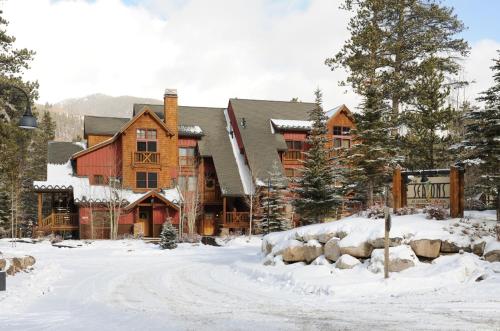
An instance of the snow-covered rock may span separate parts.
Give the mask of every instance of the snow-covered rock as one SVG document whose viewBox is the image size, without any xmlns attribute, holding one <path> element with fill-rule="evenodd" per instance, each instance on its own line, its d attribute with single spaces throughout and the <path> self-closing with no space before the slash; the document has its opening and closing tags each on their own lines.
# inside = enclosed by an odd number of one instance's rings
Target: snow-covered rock
<svg viewBox="0 0 500 331">
<path fill-rule="evenodd" d="M 402 245 L 401 246 L 391 247 L 389 249 L 389 272 L 399 272 L 414 266 L 419 262 L 417 257 L 409 245 Z M 372 253 L 370 261 L 369 270 L 376 273 L 383 272 L 384 268 L 384 249 L 375 249 Z"/>
<path fill-rule="evenodd" d="M 304 261 L 308 263 L 312 262 L 314 260 L 318 257 L 323 254 L 323 247 L 318 241 L 313 239 L 314 240 L 310 240 L 303 246 L 304 252 Z"/>
<path fill-rule="evenodd" d="M 345 243 L 343 238 L 339 243 L 340 248 L 340 252 L 343 256 L 345 254 L 350 255 L 354 257 L 361 258 L 369 258 L 373 250 L 373 246 L 367 242 L 362 242 L 356 245 L 352 245 L 349 243 Z"/>
<path fill-rule="evenodd" d="M 305 255 L 304 243 L 301 242 L 296 240 L 291 240 L 287 243 L 288 245 L 281 250 L 279 250 L 279 253 L 281 253 L 284 262 L 300 262 L 305 260 Z M 273 252 L 275 251 L 276 247 L 274 247 Z"/>
<path fill-rule="evenodd" d="M 474 243 L 472 246 L 472 252 L 477 255 L 479 256 L 483 256 L 486 244 L 486 242 L 482 241 L 480 242 Z"/>
<path fill-rule="evenodd" d="M 440 251 L 444 253 L 458 253 L 461 251 L 467 252 L 471 252 L 472 251 L 470 245 L 465 245 L 463 246 L 459 244 L 461 243 L 454 242 L 451 240 L 444 240 L 441 242 L 441 246 Z"/>
<path fill-rule="evenodd" d="M 357 265 L 361 264 L 361 262 L 357 259 L 354 257 L 347 254 L 343 254 L 345 255 L 340 256 L 335 265 L 337 269 L 351 269 Z"/>
<path fill-rule="evenodd" d="M 331 239 L 335 237 L 336 237 L 336 233 L 332 232 L 328 232 L 330 233 L 322 233 L 318 235 L 318 241 L 323 244 L 325 244 Z"/>
<path fill-rule="evenodd" d="M 369 241 L 370 244 L 376 249 L 385 247 L 385 242 L 384 244 L 385 239 L 383 238 L 377 238 Z M 389 246 L 392 247 L 398 246 L 401 245 L 402 239 L 403 238 L 397 237 L 392 237 L 394 238 L 389 238 Z"/>
<path fill-rule="evenodd" d="M 333 262 L 337 261 L 340 256 L 341 256 L 341 252 L 339 244 L 340 240 L 339 238 L 332 238 L 325 244 L 324 249 L 324 254 L 326 258 Z"/>
<path fill-rule="evenodd" d="M 431 258 L 435 258 L 439 256 L 441 245 L 441 240 L 423 239 L 415 240 L 410 241 L 410 245 L 415 254 L 420 257 Z"/>
<path fill-rule="evenodd" d="M 493 262 L 500 262 L 500 241 L 492 240 L 486 244 L 484 251 L 484 257 L 486 261 Z"/>
<path fill-rule="evenodd" d="M 315 260 L 311 262 L 311 265 L 329 265 L 331 264 L 329 260 L 323 255 L 319 255 Z"/>
<path fill-rule="evenodd" d="M 0 258 L 0 271 L 5 269 L 5 268 L 7 264 L 7 263 L 6 259 Z"/>
</svg>

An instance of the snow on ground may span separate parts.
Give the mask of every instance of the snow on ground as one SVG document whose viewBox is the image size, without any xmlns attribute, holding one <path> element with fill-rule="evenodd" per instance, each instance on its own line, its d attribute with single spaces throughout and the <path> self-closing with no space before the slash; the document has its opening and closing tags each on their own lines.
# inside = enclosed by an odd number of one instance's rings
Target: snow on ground
<svg viewBox="0 0 500 331">
<path fill-rule="evenodd" d="M 8 292 L 0 292 L 0 330 L 38 330 L 42 329 L 95 330 L 245 330 L 253 329 L 274 330 L 361 330 L 382 329 L 443 330 L 500 329 L 500 263 L 488 263 L 469 253 L 442 256 L 431 263 L 419 263 L 414 267 L 399 273 L 391 273 L 390 279 L 384 280 L 382 274 L 370 272 L 367 261 L 349 270 L 339 270 L 327 262 L 319 265 L 305 265 L 301 263 L 263 266 L 260 250 L 261 238 L 238 237 L 225 242 L 223 247 L 187 244 L 180 244 L 176 250 L 160 250 L 157 246 L 137 240 L 105 241 L 68 241 L 63 243 L 76 248 L 59 248 L 51 246 L 47 241 L 35 244 L 19 243 L 13 248 L 8 240 L 0 240 L 0 251 L 6 254 L 28 254 L 36 257 L 35 271 L 7 278 Z"/>
</svg>

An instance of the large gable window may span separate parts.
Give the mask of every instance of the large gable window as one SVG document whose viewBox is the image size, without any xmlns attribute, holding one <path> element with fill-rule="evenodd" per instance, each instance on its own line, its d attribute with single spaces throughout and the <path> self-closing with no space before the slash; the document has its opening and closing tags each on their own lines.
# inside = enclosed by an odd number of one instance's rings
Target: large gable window
<svg viewBox="0 0 500 331">
<path fill-rule="evenodd" d="M 137 129 L 137 151 L 140 152 L 157 152 L 157 133 L 156 129 Z"/>
</svg>

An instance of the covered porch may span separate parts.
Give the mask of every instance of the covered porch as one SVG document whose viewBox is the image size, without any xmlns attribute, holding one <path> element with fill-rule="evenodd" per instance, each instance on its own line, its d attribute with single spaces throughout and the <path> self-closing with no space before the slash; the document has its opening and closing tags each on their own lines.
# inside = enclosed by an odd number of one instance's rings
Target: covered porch
<svg viewBox="0 0 500 331">
<path fill-rule="evenodd" d="M 221 235 L 239 232 L 243 233 L 247 233 L 249 231 L 250 221 L 250 216 L 249 207 L 243 197 L 228 197 L 224 196 L 223 199 L 223 205 L 222 222 L 220 225 L 220 233 Z"/>
<path fill-rule="evenodd" d="M 79 224 L 78 209 L 74 202 L 73 195 L 71 188 L 62 188 L 52 188 L 40 189 L 36 191 L 38 199 L 37 208 L 37 224 L 34 233 L 37 236 L 43 236 L 51 234 L 56 234 L 64 237 L 75 238 L 79 238 Z"/>
</svg>

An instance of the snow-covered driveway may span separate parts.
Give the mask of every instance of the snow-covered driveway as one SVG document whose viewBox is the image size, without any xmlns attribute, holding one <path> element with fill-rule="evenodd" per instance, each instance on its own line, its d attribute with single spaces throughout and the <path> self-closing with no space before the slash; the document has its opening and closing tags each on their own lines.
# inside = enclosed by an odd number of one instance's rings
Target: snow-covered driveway
<svg viewBox="0 0 500 331">
<path fill-rule="evenodd" d="M 378 279 L 363 283 L 358 290 L 351 285 L 349 295 L 341 291 L 324 294 L 317 287 L 298 282 L 286 272 L 279 272 L 273 267 L 265 267 L 260 264 L 258 239 L 248 244 L 240 240 L 227 247 L 193 246 L 185 244 L 172 251 L 161 251 L 156 246 L 138 241 L 99 241 L 73 249 L 52 247 L 47 242 L 36 244 L 19 244 L 13 249 L 6 240 L 0 240 L 0 251 L 30 254 L 37 258 L 34 272 L 8 277 L 8 292 L 0 292 L 0 330 L 7 330 L 215 330 L 325 330 L 348 329 L 362 330 L 375 329 L 500 329 L 500 281 L 489 281 L 460 283 L 446 287 L 419 287 L 419 291 L 407 290 L 390 291 L 391 287 L 402 287 L 396 276 L 387 283 Z M 316 276 L 324 278 L 329 269 L 325 266 L 306 266 L 300 271 L 309 275 L 313 285 Z M 377 289 L 363 296 L 363 288 Z M 330 282 L 336 282 L 333 274 Z"/>
</svg>

